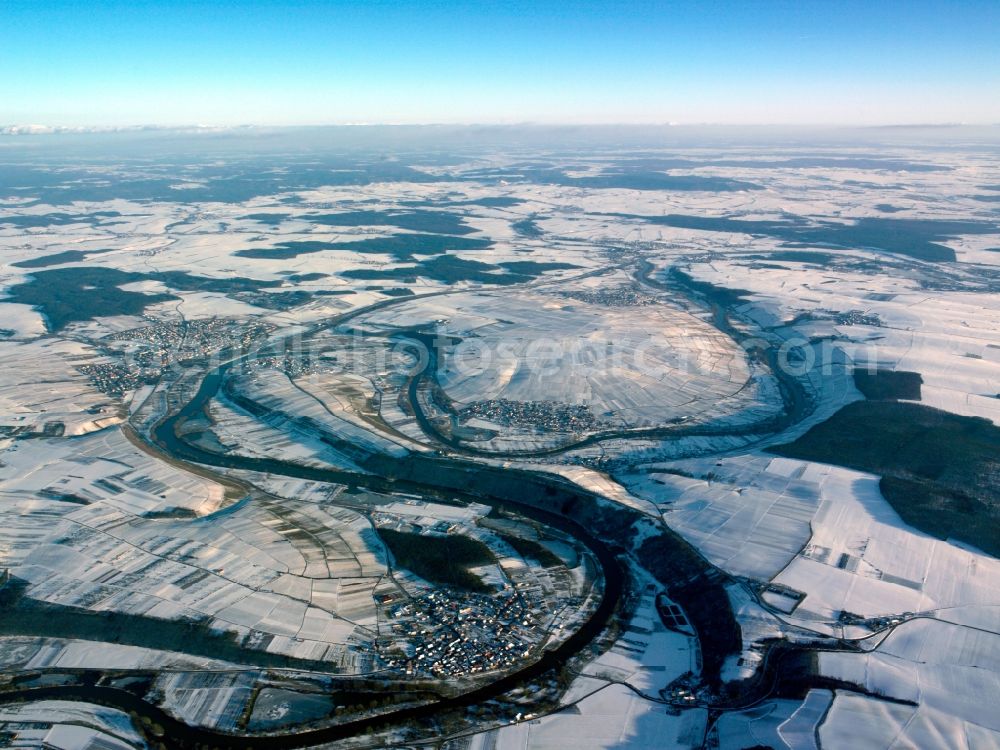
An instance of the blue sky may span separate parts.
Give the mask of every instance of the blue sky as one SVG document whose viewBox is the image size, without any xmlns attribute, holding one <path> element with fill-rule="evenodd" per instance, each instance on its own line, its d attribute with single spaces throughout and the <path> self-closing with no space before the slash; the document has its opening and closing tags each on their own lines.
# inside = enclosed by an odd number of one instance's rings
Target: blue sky
<svg viewBox="0 0 1000 750">
<path fill-rule="evenodd" d="M 1000 1 L 906 2 L 704 0 L 700 2 L 587 1 L 429 2 L 309 0 L 70 2 L 62 0 L 0 0 L 0 124 L 32 123 L 75 126 L 392 123 L 448 122 L 877 124 L 947 122 L 1000 123 Z"/>
</svg>

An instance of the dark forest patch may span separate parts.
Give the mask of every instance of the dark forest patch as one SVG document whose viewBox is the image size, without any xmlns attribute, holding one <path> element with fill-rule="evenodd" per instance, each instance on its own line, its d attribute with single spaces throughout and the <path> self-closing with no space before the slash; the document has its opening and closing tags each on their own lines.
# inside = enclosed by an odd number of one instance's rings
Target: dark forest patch
<svg viewBox="0 0 1000 750">
<path fill-rule="evenodd" d="M 281 282 L 263 281 L 240 277 L 215 278 L 195 276 L 184 272 L 174 271 L 144 274 L 103 267 L 90 267 L 85 266 L 37 271 L 24 282 L 11 288 L 5 301 L 30 305 L 46 316 L 50 331 L 59 331 L 70 323 L 86 321 L 100 317 L 141 314 L 149 305 L 178 299 L 175 295 L 168 293 L 150 293 L 122 290 L 121 285 L 142 281 L 158 281 L 175 290 L 216 292 L 224 294 L 256 293 L 264 289 L 277 286 Z"/>
<path fill-rule="evenodd" d="M 894 401 L 860 401 L 850 404 L 790 444 L 772 446 L 768 451 L 784 456 L 839 465 L 883 476 L 880 485 L 884 497 L 908 525 L 940 539 L 952 538 L 975 546 L 994 556 L 1000 556 L 1000 429 L 985 419 L 959 416 L 918 404 Z"/>
<path fill-rule="evenodd" d="M 752 220 L 737 218 L 671 214 L 660 216 L 629 216 L 625 217 L 643 219 L 650 224 L 705 231 L 740 233 L 756 236 L 766 236 L 780 239 L 795 246 L 838 247 L 875 250 L 927 261 L 954 261 L 956 256 L 952 249 L 939 243 L 963 235 L 991 234 L 997 232 L 997 227 L 989 222 L 904 219 L 864 217 L 847 224 L 831 222 L 812 223 L 797 217 L 780 220 Z"/>
<path fill-rule="evenodd" d="M 461 216 L 440 211 L 356 210 L 338 213 L 293 215 L 285 213 L 259 213 L 242 217 L 270 225 L 277 225 L 288 220 L 305 221 L 316 225 L 346 227 L 375 226 L 389 226 L 401 229 L 432 234 L 465 235 L 477 231 L 465 223 Z"/>
<path fill-rule="evenodd" d="M 96 250 L 90 251 L 70 250 L 29 259 L 13 263 L 10 265 L 21 268 L 43 268 L 52 266 L 85 261 L 91 254 L 99 254 L 105 252 L 109 252 L 109 250 Z"/>
<path fill-rule="evenodd" d="M 542 263 L 530 261 L 515 261 L 494 265 L 448 255 L 435 257 L 415 265 L 384 269 L 352 269 L 342 273 L 342 277 L 365 280 L 395 279 L 410 283 L 414 283 L 418 277 L 428 278 L 450 284 L 462 281 L 472 281 L 486 284 L 507 285 L 527 282 L 548 270 L 555 270 L 576 267 L 570 264 L 558 263 Z"/>
<path fill-rule="evenodd" d="M 562 560 L 548 548 L 539 542 L 510 534 L 497 534 L 500 538 L 508 544 L 521 556 L 535 561 L 545 568 L 560 566 L 564 564 Z"/>
<path fill-rule="evenodd" d="M 524 199 L 505 196 L 487 196 L 482 198 L 470 199 L 462 199 L 450 200 L 446 199 L 438 200 L 432 199 L 404 201 L 400 205 L 412 207 L 454 207 L 475 206 L 489 208 L 510 208 L 525 203 Z"/>
<path fill-rule="evenodd" d="M 398 234 L 388 237 L 342 242 L 300 241 L 284 242 L 270 248 L 255 248 L 240 250 L 234 254 L 238 256 L 257 259 L 289 259 L 303 255 L 326 251 L 333 251 L 391 255 L 400 260 L 412 260 L 414 255 L 438 255 L 449 252 L 469 251 L 485 249 L 493 244 L 488 240 L 429 234 Z"/>
<path fill-rule="evenodd" d="M 84 224 L 95 225 L 101 223 L 104 218 L 121 216 L 120 212 L 114 211 L 99 211 L 86 214 L 52 213 L 36 215 L 0 216 L 0 226 L 7 225 L 22 229 L 55 226 L 63 226 L 75 224 Z"/>
<path fill-rule="evenodd" d="M 527 218 L 512 222 L 511 227 L 515 233 L 523 237 L 530 238 L 537 238 L 542 236 L 543 232 L 534 220 L 530 218 Z"/>
<path fill-rule="evenodd" d="M 871 370 L 860 368 L 854 368 L 853 375 L 855 385 L 868 400 L 904 400 L 917 401 L 921 400 L 921 392 L 922 378 L 919 373 L 904 371 L 895 371 L 879 369 Z"/>
<path fill-rule="evenodd" d="M 776 251 L 763 256 L 772 261 L 787 262 L 808 263 L 823 266 L 828 266 L 837 258 L 833 254 L 815 251 L 807 251 L 787 250 L 785 251 Z"/>
<path fill-rule="evenodd" d="M 397 565 L 432 583 L 453 587 L 473 592 L 488 593 L 494 590 L 469 570 L 470 567 L 496 563 L 496 558 L 487 546 L 477 540 L 461 535 L 431 536 L 380 528 L 376 531 L 391 553 Z"/>
<path fill-rule="evenodd" d="M 310 272 L 312 273 L 291 274 L 286 277 L 289 282 L 299 283 L 319 280 L 328 277 L 328 274 L 317 272 Z"/>
</svg>

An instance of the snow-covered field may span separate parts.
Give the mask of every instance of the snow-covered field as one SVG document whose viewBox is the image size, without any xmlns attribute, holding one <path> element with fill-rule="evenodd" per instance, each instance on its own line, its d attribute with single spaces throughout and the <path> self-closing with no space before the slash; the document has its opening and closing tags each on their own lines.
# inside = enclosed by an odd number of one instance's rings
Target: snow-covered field
<svg viewBox="0 0 1000 750">
<path fill-rule="evenodd" d="M 133 726 L 129 717 L 126 713 L 92 704 L 64 701 L 38 701 L 19 705 L 15 704 L 0 706 L 0 730 L 14 734 L 10 747 L 21 748 L 52 748 L 56 750 L 83 750 L 96 747 L 112 750 L 136 750 L 150 747 Z"/>
<path fill-rule="evenodd" d="M 475 749 L 490 747 L 506 750 L 538 750 L 552 748 L 577 747 L 592 750 L 618 748 L 685 748 L 697 742 L 704 732 L 706 717 L 704 710 L 675 711 L 665 706 L 659 694 L 671 681 L 694 668 L 691 637 L 667 630 L 659 619 L 652 596 L 647 595 L 642 598 L 623 635 L 609 650 L 587 666 L 583 673 L 572 683 L 561 702 L 562 710 L 539 718 L 524 717 L 520 722 L 474 738 L 471 747 Z"/>
<path fill-rule="evenodd" d="M 920 373 L 923 404 L 1000 423 L 1000 223 L 995 143 L 972 138 L 941 148 L 924 132 L 915 140 L 872 145 L 679 147 L 587 152 L 491 151 L 417 163 L 364 161 L 318 180 L 311 162 L 299 183 L 294 161 L 217 191 L 216 174 L 242 175 L 246 162 L 94 164 L 90 182 L 30 155 L 17 157 L 56 187 L 0 189 L 0 291 L 0 381 L 0 572 L 24 583 L 26 596 L 50 604 L 157 620 L 196 619 L 253 650 L 327 664 L 348 675 L 370 669 L 386 596 L 421 595 L 433 587 L 405 571 L 393 582 L 372 522 L 398 527 L 451 525 L 494 546 L 501 561 L 478 570 L 485 579 L 582 594 L 585 575 L 538 571 L 481 528 L 485 510 L 428 503 L 419 498 L 362 496 L 339 487 L 245 471 L 210 479 L 138 449 L 122 423 L 145 429 L 183 403 L 213 358 L 255 324 L 271 342 L 309 330 L 317 356 L 283 352 L 232 383 L 243 396 L 272 412 L 262 420 L 221 395 L 184 427 L 201 447 L 361 472 L 364 455 L 440 450 L 405 400 L 410 359 L 393 335 L 418 328 L 441 336 L 440 391 L 417 394 L 434 420 L 464 445 L 517 459 L 516 467 L 555 473 L 645 516 L 636 545 L 665 523 L 733 578 L 727 588 L 743 632 L 742 660 L 729 659 L 726 676 L 746 675 L 762 662 L 765 638 L 825 643 L 817 669 L 842 686 L 725 713 L 711 727 L 703 707 L 669 711 L 658 691 L 698 663 L 692 638 L 665 629 L 645 588 L 614 646 L 579 668 L 556 713 L 531 717 L 468 740 L 470 748 L 701 747 L 706 733 L 720 747 L 1000 747 L 1000 725 L 988 708 L 1000 699 L 1000 561 L 976 549 L 909 528 L 880 495 L 877 476 L 834 466 L 775 457 L 765 447 L 793 440 L 860 396 L 850 377 L 855 365 Z M 24 634 L 3 637 L 7 670 L 164 669 L 155 686 L 175 715 L 231 730 L 261 678 L 259 666 L 209 684 L 182 670 L 222 665 L 204 657 L 148 647 Z M 0 707 L 0 732 L 21 723 L 16 747 L 142 747 L 124 715 L 94 706 L 48 702 Z M 768 431 L 782 396 L 752 344 L 796 348 L 811 362 L 796 371 L 807 405 L 795 424 Z M 534 461 L 525 456 L 612 429 L 622 434 Z M 700 180 L 698 189 L 630 189 L 627 182 L 678 178 Z M 191 348 L 193 326 L 217 321 L 222 332 L 202 349 Z M 685 429 L 685 437 L 626 434 L 644 427 Z M 551 620 L 560 638 L 586 607 Z M 157 372 L 160 355 L 184 360 Z M 340 315 L 378 304 L 343 325 Z M 143 344 L 152 360 L 136 366 Z M 831 649 L 845 639 L 858 650 Z"/>
</svg>

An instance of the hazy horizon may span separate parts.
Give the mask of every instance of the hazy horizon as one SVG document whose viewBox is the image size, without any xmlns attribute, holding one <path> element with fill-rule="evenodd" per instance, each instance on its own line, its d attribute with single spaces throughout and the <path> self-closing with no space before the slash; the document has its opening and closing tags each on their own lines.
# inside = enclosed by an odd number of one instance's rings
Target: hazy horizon
<svg viewBox="0 0 1000 750">
<path fill-rule="evenodd" d="M 238 4 L 163 0 L 35 3 L 13 0 L 0 7 L 0 124 L 63 127 L 103 127 L 209 125 L 311 126 L 362 123 L 403 124 L 647 124 L 884 125 L 915 123 L 1000 123 L 1000 50 L 994 30 L 1000 26 L 1000 5 L 983 1 L 948 5 L 936 2 L 819 4 L 710 2 L 605 2 L 411 3 L 388 0 L 367 3 L 255 0 Z"/>
</svg>

